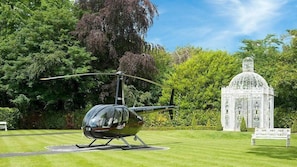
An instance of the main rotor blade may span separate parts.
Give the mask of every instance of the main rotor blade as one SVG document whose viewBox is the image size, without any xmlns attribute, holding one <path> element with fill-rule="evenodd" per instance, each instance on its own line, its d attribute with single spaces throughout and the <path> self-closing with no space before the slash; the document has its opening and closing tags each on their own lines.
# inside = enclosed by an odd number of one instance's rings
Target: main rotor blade
<svg viewBox="0 0 297 167">
<path fill-rule="evenodd" d="M 161 87 L 164 86 L 158 83 L 144 78 L 131 75 L 125 74 L 120 71 L 116 72 L 118 73 L 87 73 L 77 74 L 67 75 L 51 77 L 43 78 L 39 79 L 45 81 L 47 80 L 50 80 L 66 78 L 75 77 L 85 76 L 100 75 L 111 75 L 115 76 L 116 75 L 120 75 L 129 77 L 137 79 L 153 84 L 157 85 Z"/>
<path fill-rule="evenodd" d="M 69 75 L 59 76 L 44 78 L 39 79 L 44 81 L 47 80 L 51 80 L 58 79 L 67 78 L 81 76 L 85 76 L 100 75 L 116 75 L 116 73 L 85 73 L 81 74 L 75 74 Z"/>
<path fill-rule="evenodd" d="M 143 78 L 139 77 L 126 74 L 121 74 L 128 77 L 129 77 L 138 79 L 144 81 L 157 85 L 161 87 L 164 86 L 156 82 Z"/>
</svg>

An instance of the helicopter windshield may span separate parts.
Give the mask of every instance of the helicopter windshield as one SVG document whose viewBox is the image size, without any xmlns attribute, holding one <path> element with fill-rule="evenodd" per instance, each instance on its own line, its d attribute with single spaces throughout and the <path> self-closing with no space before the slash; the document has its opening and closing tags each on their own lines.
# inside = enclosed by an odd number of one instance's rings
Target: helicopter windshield
<svg viewBox="0 0 297 167">
<path fill-rule="evenodd" d="M 84 126 L 97 127 L 110 127 L 112 123 L 114 114 L 114 108 L 113 106 L 105 105 L 96 105 L 98 106 L 94 106 L 91 110 L 90 109 L 84 118 L 83 123 L 83 128 Z"/>
</svg>

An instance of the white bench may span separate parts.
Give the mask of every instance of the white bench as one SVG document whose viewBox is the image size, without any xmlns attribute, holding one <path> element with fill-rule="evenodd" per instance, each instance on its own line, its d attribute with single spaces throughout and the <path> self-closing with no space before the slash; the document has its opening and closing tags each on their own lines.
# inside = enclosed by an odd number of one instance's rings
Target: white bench
<svg viewBox="0 0 297 167">
<path fill-rule="evenodd" d="M 281 139 L 286 140 L 286 147 L 290 146 L 290 141 L 291 129 L 289 128 L 255 128 L 255 130 L 254 134 L 252 134 L 251 140 L 251 144 L 254 145 L 255 145 L 255 139 Z"/>
<path fill-rule="evenodd" d="M 3 121 L 1 122 L 0 123 L 0 129 L 5 129 L 3 130 L 7 131 L 7 122 Z"/>
</svg>

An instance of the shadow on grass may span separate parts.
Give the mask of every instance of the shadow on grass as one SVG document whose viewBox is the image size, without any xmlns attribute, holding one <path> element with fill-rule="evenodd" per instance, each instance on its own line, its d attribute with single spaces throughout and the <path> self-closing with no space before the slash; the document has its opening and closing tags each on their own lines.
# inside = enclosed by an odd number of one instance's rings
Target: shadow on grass
<svg viewBox="0 0 297 167">
<path fill-rule="evenodd" d="M 282 146 L 264 145 L 259 145 L 251 147 L 250 151 L 246 152 L 248 153 L 255 154 L 258 156 L 266 156 L 268 157 L 282 159 L 293 160 L 297 159 L 297 147 L 293 147 L 291 146 L 287 148 L 288 147 Z"/>
<path fill-rule="evenodd" d="M 135 145 L 133 145 L 133 148 L 128 148 L 127 146 L 123 145 L 111 145 L 99 146 L 83 148 L 78 148 L 77 146 L 73 145 L 64 145 L 60 146 L 51 146 L 45 147 L 49 150 L 47 151 L 27 152 L 20 152 L 4 153 L 0 153 L 0 158 L 13 157 L 33 156 L 38 155 L 54 154 L 67 153 L 79 152 L 96 151 L 104 151 L 108 150 L 115 151 L 137 150 L 142 151 L 151 151 L 166 150 L 170 149 L 167 147 L 147 146 L 146 147 Z"/>
</svg>

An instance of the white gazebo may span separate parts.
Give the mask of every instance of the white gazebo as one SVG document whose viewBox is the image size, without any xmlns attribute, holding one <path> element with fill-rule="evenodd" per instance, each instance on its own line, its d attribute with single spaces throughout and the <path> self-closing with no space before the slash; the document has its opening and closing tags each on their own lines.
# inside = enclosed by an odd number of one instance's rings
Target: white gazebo
<svg viewBox="0 0 297 167">
<path fill-rule="evenodd" d="M 246 57 L 248 58 L 243 59 L 242 68 L 243 72 L 235 76 L 230 82 L 229 86 L 222 88 L 221 95 L 221 121 L 224 131 L 239 131 L 242 118 L 246 121 L 247 128 L 253 128 L 257 127 L 262 128 L 274 128 L 274 93 L 273 88 L 269 86 L 264 78 L 258 74 L 254 72 L 254 60 L 250 57 Z"/>
</svg>

